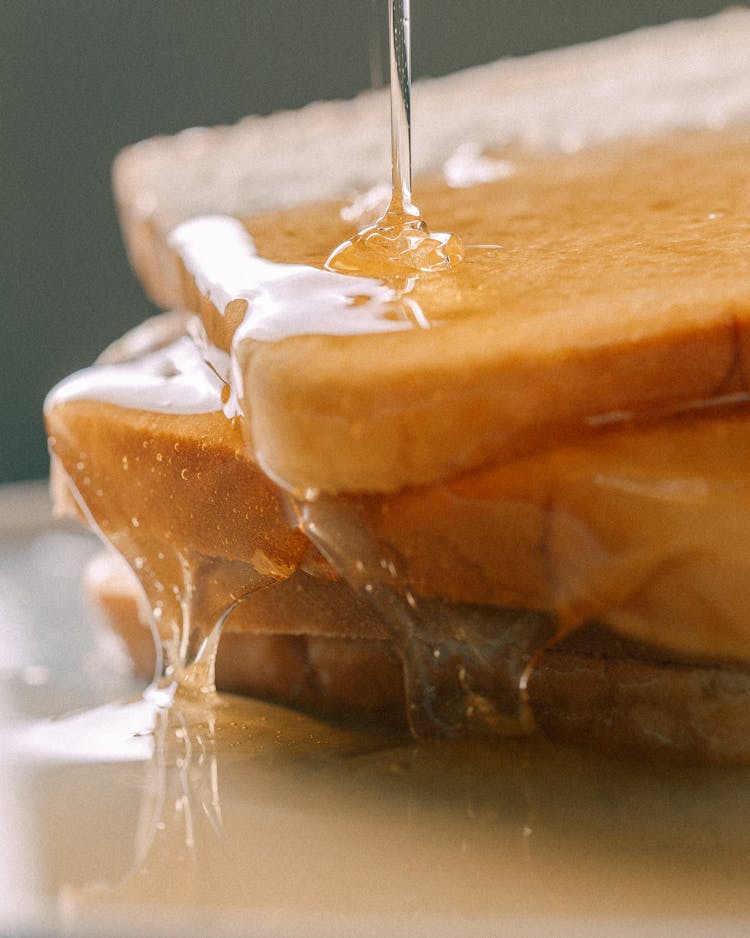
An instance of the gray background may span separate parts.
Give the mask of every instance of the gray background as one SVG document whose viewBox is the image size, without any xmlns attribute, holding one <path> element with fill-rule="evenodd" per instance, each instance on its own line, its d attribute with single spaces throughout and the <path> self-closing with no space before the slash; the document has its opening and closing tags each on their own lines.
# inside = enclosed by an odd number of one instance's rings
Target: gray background
<svg viewBox="0 0 750 938">
<path fill-rule="evenodd" d="M 371 0 L 41 0 L 0 0 L 0 181 L 3 338 L 0 357 L 0 482 L 45 476 L 48 464 L 40 415 L 44 392 L 65 374 L 89 363 L 103 346 L 152 311 L 124 259 L 109 191 L 109 165 L 119 148 L 144 137 L 198 124 L 232 122 L 243 115 L 297 107 L 313 99 L 348 97 L 369 86 L 368 27 Z M 413 75 L 435 75 L 507 55 L 565 45 L 679 17 L 717 12 L 726 3 L 673 0 L 570 0 L 412 0 Z"/>
</svg>

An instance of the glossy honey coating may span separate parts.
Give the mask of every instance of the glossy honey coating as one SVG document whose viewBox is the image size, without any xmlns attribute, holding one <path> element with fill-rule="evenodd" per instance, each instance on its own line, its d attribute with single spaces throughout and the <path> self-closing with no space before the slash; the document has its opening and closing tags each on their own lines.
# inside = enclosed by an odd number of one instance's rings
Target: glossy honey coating
<svg viewBox="0 0 750 938">
<path fill-rule="evenodd" d="M 120 407 L 103 402 L 79 400 L 52 408 L 46 415 L 54 454 L 65 466 L 71 482 L 85 502 L 87 512 L 107 539 L 117 538 L 119 532 L 151 538 L 211 556 L 289 569 L 295 568 L 306 549 L 306 541 L 281 509 L 279 492 L 245 455 L 239 426 L 219 412 L 208 414 L 160 414 Z"/>
<path fill-rule="evenodd" d="M 47 396 L 45 415 L 53 461 L 53 488 L 58 512 L 80 517 L 125 558 L 140 581 L 154 626 L 165 650 L 164 680 L 210 688 L 214 682 L 211 643 L 217 642 L 224 618 L 251 593 L 290 576 L 304 562 L 330 577 L 324 563 L 297 527 L 293 515 L 284 508 L 283 496 L 247 455 L 238 420 L 224 413 L 226 385 L 216 367 L 221 358 L 184 333 L 189 320 L 167 316 L 148 321 L 105 352 L 99 363 L 66 379 Z"/>
<path fill-rule="evenodd" d="M 55 460 L 64 469 L 74 504 L 92 527 L 128 561 L 139 578 L 168 657 L 165 673 L 189 684 L 188 668 L 205 654 L 206 643 L 214 628 L 246 594 L 290 575 L 310 551 L 309 544 L 281 510 L 278 492 L 243 453 L 239 431 L 222 413 L 189 415 L 155 414 L 95 401 L 80 400 L 58 404 L 47 412 L 47 424 Z M 209 654 L 206 672 L 196 679 L 201 687 L 211 687 L 213 663 Z"/>
</svg>

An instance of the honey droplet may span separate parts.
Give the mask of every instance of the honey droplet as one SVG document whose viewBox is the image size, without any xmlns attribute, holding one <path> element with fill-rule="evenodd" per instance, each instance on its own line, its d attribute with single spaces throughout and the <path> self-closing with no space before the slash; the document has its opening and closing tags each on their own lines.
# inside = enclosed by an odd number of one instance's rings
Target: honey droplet
<svg viewBox="0 0 750 938">
<path fill-rule="evenodd" d="M 326 266 L 334 271 L 351 275 L 388 279 L 449 269 L 461 262 L 464 253 L 463 244 L 457 235 L 449 233 L 432 233 L 419 214 L 393 211 L 391 206 L 382 218 L 373 225 L 364 229 L 353 238 L 338 246 L 329 256 Z"/>
</svg>

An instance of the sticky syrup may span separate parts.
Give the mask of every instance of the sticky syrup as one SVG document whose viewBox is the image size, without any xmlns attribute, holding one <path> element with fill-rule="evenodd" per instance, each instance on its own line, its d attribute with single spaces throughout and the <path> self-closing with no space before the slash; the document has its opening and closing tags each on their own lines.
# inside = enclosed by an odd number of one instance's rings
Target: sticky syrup
<svg viewBox="0 0 750 938">
<path fill-rule="evenodd" d="M 146 932 L 192 931 L 196 920 L 209 919 L 223 935 L 247 934 L 249 926 L 278 934 L 309 933 L 311 919 L 322 936 L 345 936 L 382 924 L 382 930 L 437 934 L 527 930 L 572 936 L 589 927 L 629 929 L 635 907 L 644 919 L 711 922 L 720 930 L 728 915 L 746 921 L 750 831 L 747 769 L 656 767 L 526 740 L 498 744 L 473 740 L 418 747 L 381 733 L 347 730 L 253 700 L 224 697 L 220 706 L 102 707 L 79 716 L 0 728 L 6 765 L 0 779 L 7 863 L 0 868 L 0 925 L 30 932 L 30 910 L 46 912 L 44 923 L 73 933 Z"/>
<path fill-rule="evenodd" d="M 389 0 L 389 40 L 392 187 L 390 203 L 385 213 L 379 220 L 336 248 L 328 258 L 327 265 L 330 269 L 349 274 L 389 278 L 449 269 L 461 262 L 464 245 L 456 234 L 431 232 L 412 199 L 411 136 L 411 83 L 410 0 Z"/>
</svg>

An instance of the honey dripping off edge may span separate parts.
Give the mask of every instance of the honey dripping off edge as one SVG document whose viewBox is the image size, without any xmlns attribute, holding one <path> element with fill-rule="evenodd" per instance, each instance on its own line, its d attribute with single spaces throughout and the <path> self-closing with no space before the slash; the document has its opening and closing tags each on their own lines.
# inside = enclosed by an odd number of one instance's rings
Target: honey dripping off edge
<svg viewBox="0 0 750 938">
<path fill-rule="evenodd" d="M 447 272 L 464 260 L 464 247 L 460 236 L 445 232 L 432 233 L 412 199 L 410 23 L 409 0 L 389 0 L 390 88 L 392 177 L 390 202 L 380 219 L 334 249 L 324 265 L 328 273 L 381 281 L 382 287 L 395 291 L 387 305 L 396 304 L 396 318 L 425 329 L 427 324 L 418 307 L 415 314 L 404 298 L 420 275 Z M 315 496 L 306 506 L 299 504 L 301 527 L 344 578 L 356 594 L 368 598 L 387 627 L 402 660 L 407 723 L 416 737 L 452 736 L 468 724 L 481 725 L 500 735 L 525 735 L 534 729 L 534 721 L 525 687 L 534 649 L 528 663 L 510 680 L 516 687 L 509 713 L 503 713 L 481 695 L 473 691 L 466 667 L 460 667 L 449 683 L 458 682 L 448 703 L 450 714 L 439 714 L 435 708 L 434 669 L 439 664 L 446 635 L 417 637 L 427 623 L 417 621 L 425 616 L 409 605 L 410 590 L 402 597 L 386 589 L 387 596 L 370 596 L 348 569 L 350 559 L 336 558 L 332 540 L 322 535 L 315 521 L 310 524 L 310 512 L 315 516 Z M 203 674 L 199 653 L 191 664 L 200 671 L 204 686 L 214 687 L 213 673 L 221 626 L 231 612 L 229 608 L 211 633 L 208 674 Z M 184 691 L 184 677 L 176 682 L 180 691 Z M 482 253 L 494 245 L 481 245 Z M 364 297 L 367 306 L 375 297 Z M 359 536 L 369 539 L 363 530 Z"/>
</svg>

